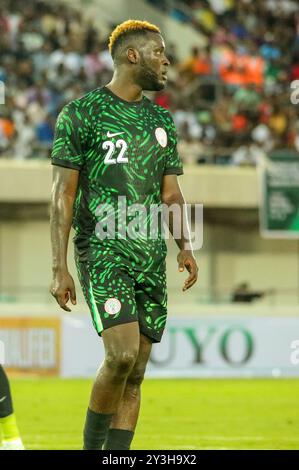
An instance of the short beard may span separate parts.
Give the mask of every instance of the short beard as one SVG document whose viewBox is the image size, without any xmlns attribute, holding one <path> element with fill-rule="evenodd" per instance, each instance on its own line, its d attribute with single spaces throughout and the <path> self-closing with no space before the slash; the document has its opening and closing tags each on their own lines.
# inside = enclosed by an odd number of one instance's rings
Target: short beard
<svg viewBox="0 0 299 470">
<path fill-rule="evenodd" d="M 159 82 L 157 75 L 157 74 L 146 65 L 143 59 L 142 59 L 140 64 L 140 68 L 138 74 L 136 74 L 136 83 L 143 89 L 141 90 L 154 91 L 160 91 L 165 88 L 165 83 Z"/>
</svg>

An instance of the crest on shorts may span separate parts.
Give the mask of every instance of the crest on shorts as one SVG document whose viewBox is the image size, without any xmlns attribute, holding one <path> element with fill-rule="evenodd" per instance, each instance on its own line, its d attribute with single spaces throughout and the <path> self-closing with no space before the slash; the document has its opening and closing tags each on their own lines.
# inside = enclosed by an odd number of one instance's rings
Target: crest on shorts
<svg viewBox="0 0 299 470">
<path fill-rule="evenodd" d="M 114 315 L 118 313 L 121 309 L 121 303 L 118 299 L 114 298 L 110 298 L 105 302 L 104 307 L 105 311 L 110 315 Z"/>
<path fill-rule="evenodd" d="M 164 148 L 167 146 L 167 134 L 165 130 L 162 128 L 160 127 L 155 129 L 155 134 L 156 138 L 160 145 Z"/>
</svg>

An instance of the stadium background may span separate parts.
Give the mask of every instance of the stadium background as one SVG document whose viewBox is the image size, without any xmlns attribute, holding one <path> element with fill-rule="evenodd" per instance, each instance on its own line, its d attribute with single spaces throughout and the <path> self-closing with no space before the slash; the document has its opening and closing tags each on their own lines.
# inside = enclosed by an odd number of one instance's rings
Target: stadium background
<svg viewBox="0 0 299 470">
<path fill-rule="evenodd" d="M 200 269 L 200 281 L 189 293 L 180 293 L 184 275 L 178 273 L 176 259 L 177 249 L 173 241 L 169 242 L 168 269 L 169 303 L 169 327 L 163 343 L 155 349 L 148 373 L 152 377 L 176 377 L 174 381 L 150 380 L 144 384 L 144 409 L 135 448 L 299 448 L 297 396 L 299 387 L 298 380 L 285 378 L 299 375 L 298 341 L 299 337 L 298 305 L 299 293 L 299 243 L 297 239 L 265 239 L 260 236 L 259 217 L 260 188 L 257 168 L 265 155 L 274 150 L 299 152 L 299 130 L 298 107 L 290 102 L 291 82 L 299 78 L 299 11 L 297 2 L 268 0 L 145 1 L 95 0 L 55 2 L 2 0 L 0 11 L 0 80 L 5 86 L 5 103 L 0 105 L 0 337 L 4 345 L 7 370 L 14 374 L 13 389 L 25 442 L 29 448 L 80 448 L 80 433 L 90 381 L 47 377 L 92 377 L 103 352 L 91 327 L 79 286 L 77 290 L 79 301 L 72 315 L 62 315 L 48 294 L 51 263 L 48 220 L 51 183 L 50 153 L 56 116 L 66 102 L 108 82 L 113 71 L 107 48 L 107 38 L 114 25 L 128 18 L 146 19 L 160 26 L 166 41 L 168 55 L 172 62 L 167 90 L 150 97 L 171 111 L 178 129 L 180 153 L 185 165 L 185 174 L 180 180 L 187 202 L 204 205 L 204 227 L 203 248 L 196 253 Z M 242 282 L 248 282 L 250 292 L 262 294 L 250 303 L 232 301 L 233 291 Z M 80 410 L 67 437 L 63 436 L 64 410 L 70 413 L 73 406 Z M 160 407 L 163 426 L 155 438 L 151 416 L 155 407 Z M 215 381 L 214 377 L 246 377 L 251 380 Z M 76 277 L 70 245 L 70 271 Z M 172 432 L 178 421 L 181 432 Z M 252 410 L 258 410 L 255 419 L 251 419 Z M 273 378 L 264 381 L 255 377 Z"/>
</svg>

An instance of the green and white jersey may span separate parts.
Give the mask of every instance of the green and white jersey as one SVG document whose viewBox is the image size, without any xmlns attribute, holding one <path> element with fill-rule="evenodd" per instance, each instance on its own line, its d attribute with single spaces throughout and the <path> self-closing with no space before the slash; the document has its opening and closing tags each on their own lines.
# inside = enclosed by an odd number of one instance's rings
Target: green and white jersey
<svg viewBox="0 0 299 470">
<path fill-rule="evenodd" d="M 95 90 L 71 102 L 64 107 L 57 120 L 52 156 L 52 164 L 78 170 L 80 171 L 78 190 L 74 206 L 73 225 L 76 234 L 74 240 L 77 254 L 82 261 L 101 262 L 111 262 L 144 272 L 161 271 L 165 269 L 166 246 L 159 227 L 155 237 L 150 236 L 152 217 L 149 207 L 161 205 L 161 188 L 164 175 L 183 173 L 182 164 L 177 152 L 176 130 L 172 119 L 168 111 L 152 102 L 144 96 L 140 102 L 128 102 L 116 96 L 106 86 Z M 134 239 L 126 234 L 126 229 L 137 214 L 130 214 L 125 219 L 120 214 L 126 202 L 127 209 L 134 204 L 141 204 L 148 209 L 147 216 L 140 220 L 140 233 Z M 108 228 L 106 237 L 100 236 L 103 224 L 113 228 L 113 209 L 118 220 L 115 227 L 117 233 L 116 237 L 111 237 Z"/>
</svg>

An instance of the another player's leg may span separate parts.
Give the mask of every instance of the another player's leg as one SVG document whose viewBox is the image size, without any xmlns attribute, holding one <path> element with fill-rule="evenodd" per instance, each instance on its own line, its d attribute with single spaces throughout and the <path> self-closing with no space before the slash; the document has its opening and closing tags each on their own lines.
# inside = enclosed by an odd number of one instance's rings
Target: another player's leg
<svg viewBox="0 0 299 470">
<path fill-rule="evenodd" d="M 12 400 L 10 388 L 8 379 L 4 370 L 0 364 L 0 428 L 2 436 L 3 441 L 2 442 L 1 450 L 23 450 L 24 448 L 19 432 L 16 422 L 16 419 L 13 410 Z"/>
<path fill-rule="evenodd" d="M 140 337 L 138 321 L 115 326 L 103 331 L 102 335 L 105 349 L 105 359 L 99 370 L 93 386 L 84 429 L 84 450 L 91 450 L 101 449 L 107 435 L 113 415 L 117 412 L 120 401 L 122 397 L 127 380 L 135 364 L 138 354 Z"/>
<path fill-rule="evenodd" d="M 143 380 L 146 367 L 151 351 L 152 345 L 152 341 L 143 335 L 140 335 L 140 342 L 138 358 L 132 370 L 127 379 L 125 389 L 118 408 L 117 413 L 113 416 L 108 434 L 103 448 L 107 450 L 129 450 L 133 439 L 140 409 L 141 391 L 141 385 Z"/>
</svg>

